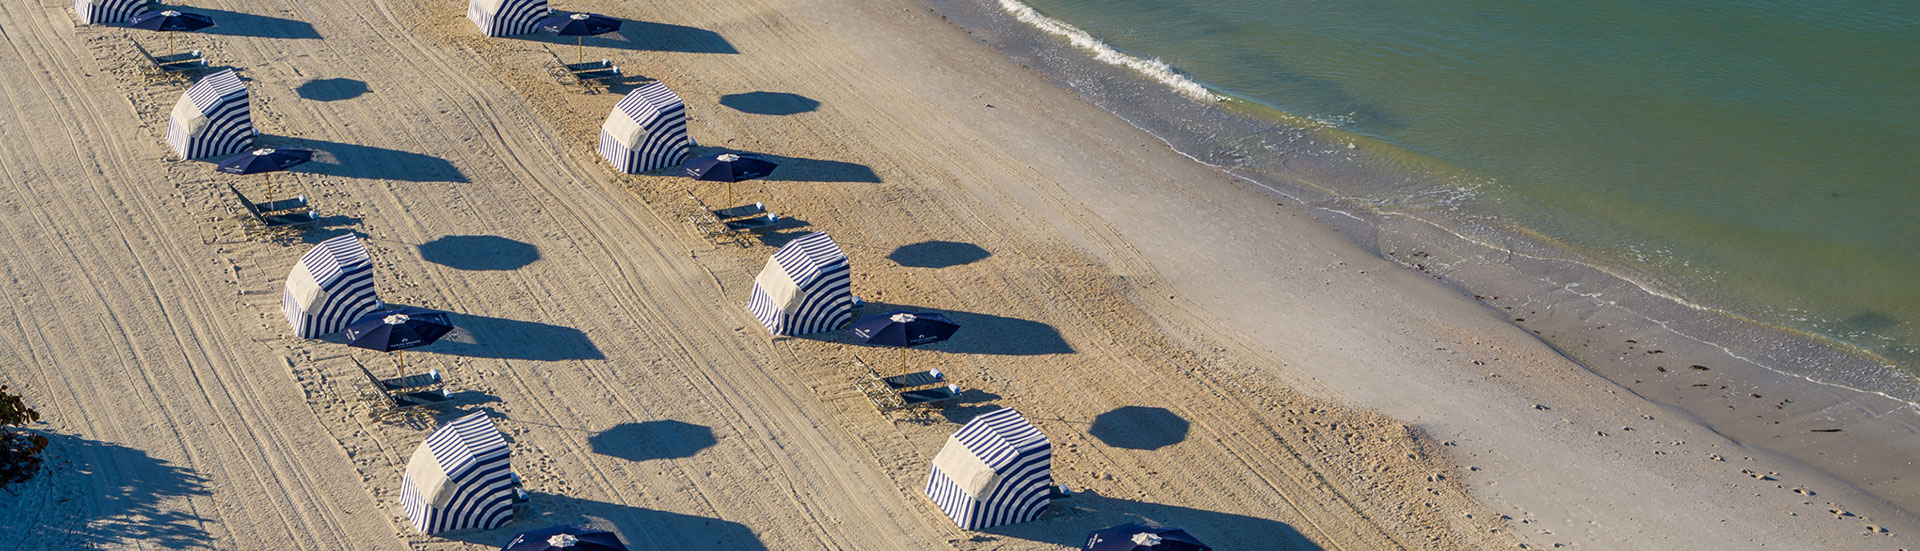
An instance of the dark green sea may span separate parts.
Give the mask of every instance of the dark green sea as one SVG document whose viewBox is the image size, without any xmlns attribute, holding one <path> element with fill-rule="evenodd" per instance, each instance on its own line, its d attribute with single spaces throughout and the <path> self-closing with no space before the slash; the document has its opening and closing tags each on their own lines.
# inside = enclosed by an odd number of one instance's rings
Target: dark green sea
<svg viewBox="0 0 1920 551">
<path fill-rule="evenodd" d="M 1530 235 L 1683 304 L 1839 342 L 1868 358 L 1913 373 L 1920 364 L 1920 107 L 1920 3 L 1853 0 L 1590 3 L 1583 2 L 1188 0 L 983 0 L 1082 53 L 1195 100 L 1311 128 L 1322 138 L 1352 145 L 1431 184 L 1427 190 L 1357 188 L 1331 190 L 1386 209 L 1470 211 L 1477 223 Z M 1234 168 L 1285 140 L 1209 132 L 1211 140 L 1237 151 L 1194 156 Z"/>
</svg>

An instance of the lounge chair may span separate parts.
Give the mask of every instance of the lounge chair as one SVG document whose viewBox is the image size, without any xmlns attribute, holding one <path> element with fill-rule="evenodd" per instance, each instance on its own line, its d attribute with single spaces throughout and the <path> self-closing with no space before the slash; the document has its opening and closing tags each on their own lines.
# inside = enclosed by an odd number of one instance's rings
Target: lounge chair
<svg viewBox="0 0 1920 551">
<path fill-rule="evenodd" d="M 936 387 L 924 389 L 907 391 L 899 393 L 901 401 L 899 408 L 926 407 L 938 405 L 957 400 L 961 394 L 961 389 L 957 385 L 949 384 L 943 387 Z"/>
<path fill-rule="evenodd" d="M 920 372 L 888 376 L 883 376 L 856 357 L 855 364 L 867 370 L 868 378 L 856 381 L 856 387 L 882 412 L 926 406 L 936 406 L 957 400 L 961 394 L 961 387 L 949 383 L 945 374 L 935 368 Z"/>
<path fill-rule="evenodd" d="M 276 213 L 284 211 L 309 209 L 310 205 L 304 194 L 295 198 L 261 202 L 253 202 L 237 189 L 233 184 L 229 183 L 228 187 L 244 204 L 248 205 L 250 209 L 262 214 Z"/>
<path fill-rule="evenodd" d="M 595 62 L 569 63 L 548 48 L 551 60 L 543 65 L 555 82 L 564 85 L 576 85 L 586 89 L 588 93 L 597 93 L 605 90 L 612 82 L 626 77 L 621 68 L 612 64 L 610 60 L 603 59 Z"/>
<path fill-rule="evenodd" d="M 938 384 L 947 382 L 942 372 L 936 369 L 932 369 L 927 371 L 897 375 L 886 377 L 874 377 L 888 388 L 896 391 Z"/>
<path fill-rule="evenodd" d="M 235 187 L 229 183 L 229 188 L 240 201 L 245 210 L 267 228 L 296 227 L 315 225 L 320 221 L 319 216 L 309 208 L 304 195 L 298 198 L 264 203 L 255 203 L 249 199 Z"/>
<path fill-rule="evenodd" d="M 609 60 L 603 59 L 597 62 L 593 62 L 566 64 L 563 66 L 578 80 L 584 82 L 611 79 L 621 76 L 621 69 L 611 64 Z"/>
<path fill-rule="evenodd" d="M 723 221 L 733 219 L 760 215 L 768 213 L 763 204 L 757 202 L 753 204 L 731 207 L 723 209 L 711 211 L 716 218 Z"/>
<path fill-rule="evenodd" d="M 263 203 L 256 203 L 254 206 L 255 210 L 264 214 L 277 213 L 286 211 L 305 210 L 311 208 L 305 195 L 302 195 L 295 198 L 276 200 Z"/>
<path fill-rule="evenodd" d="M 388 394 L 393 402 L 396 410 L 424 406 L 434 406 L 452 401 L 451 393 L 445 389 L 404 393 L 400 394 Z"/>
<path fill-rule="evenodd" d="M 158 56 L 153 55 L 136 41 L 129 39 L 139 56 L 146 61 L 145 70 L 151 75 L 165 75 L 193 69 L 204 68 L 207 63 L 201 52 L 196 50 L 191 52 Z"/>
<path fill-rule="evenodd" d="M 724 224 L 727 229 L 731 231 L 750 231 L 768 228 L 778 225 L 783 221 L 776 214 L 768 213 L 762 216 L 737 220 L 725 221 Z"/>
<path fill-rule="evenodd" d="M 385 411 L 377 410 L 369 413 L 374 416 L 424 406 L 436 406 L 453 401 L 450 393 L 445 389 L 411 392 L 395 393 L 389 390 L 385 382 L 378 378 L 356 359 L 354 363 L 362 372 L 388 406 Z"/>
<path fill-rule="evenodd" d="M 442 382 L 442 378 L 438 370 L 434 369 L 426 373 L 395 378 L 381 379 L 379 383 L 383 390 L 390 392 L 410 391 L 414 389 L 427 387 Z"/>
</svg>

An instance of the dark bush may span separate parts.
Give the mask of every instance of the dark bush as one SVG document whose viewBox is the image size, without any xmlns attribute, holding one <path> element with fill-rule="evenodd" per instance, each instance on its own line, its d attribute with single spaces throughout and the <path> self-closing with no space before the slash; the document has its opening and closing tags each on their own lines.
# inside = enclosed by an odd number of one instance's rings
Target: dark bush
<svg viewBox="0 0 1920 551">
<path fill-rule="evenodd" d="M 17 427 L 40 421 L 40 415 L 26 404 L 21 396 L 8 393 L 6 385 L 0 385 L 0 488 L 30 479 L 37 471 L 42 461 L 41 452 L 48 446 L 48 438 L 43 435 L 21 430 Z"/>
</svg>

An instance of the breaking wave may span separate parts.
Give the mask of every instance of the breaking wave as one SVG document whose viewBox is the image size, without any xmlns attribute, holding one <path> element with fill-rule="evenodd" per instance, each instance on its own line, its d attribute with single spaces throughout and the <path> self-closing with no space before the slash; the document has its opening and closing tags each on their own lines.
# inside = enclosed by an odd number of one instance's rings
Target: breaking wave
<svg viewBox="0 0 1920 551">
<path fill-rule="evenodd" d="M 1126 54 L 1079 28 L 1040 13 L 1031 6 L 1017 0 L 998 0 L 1001 8 L 1022 22 L 1048 33 L 1065 38 L 1074 46 L 1090 53 L 1097 61 L 1130 69 L 1167 86 L 1184 95 L 1197 99 L 1211 101 L 1223 101 L 1227 98 L 1180 74 L 1171 66 L 1157 59 L 1145 59 Z"/>
</svg>

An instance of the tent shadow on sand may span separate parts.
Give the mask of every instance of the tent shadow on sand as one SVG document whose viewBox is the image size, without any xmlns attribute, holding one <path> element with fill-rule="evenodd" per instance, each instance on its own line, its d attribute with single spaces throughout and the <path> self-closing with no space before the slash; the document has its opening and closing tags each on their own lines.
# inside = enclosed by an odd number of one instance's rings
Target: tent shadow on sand
<svg viewBox="0 0 1920 551">
<path fill-rule="evenodd" d="M 322 37 L 310 23 L 298 20 L 217 9 L 195 5 L 190 6 L 171 6 L 167 8 L 205 15 L 212 19 L 216 25 L 196 32 L 210 35 L 289 39 L 321 39 Z"/>
<path fill-rule="evenodd" d="M 814 111 L 822 104 L 818 101 L 798 94 L 779 92 L 756 91 L 752 92 L 722 95 L 717 101 L 722 105 L 744 113 L 777 116 L 782 116 Z"/>
<path fill-rule="evenodd" d="M 1086 535 L 1093 531 L 1129 522 L 1164 525 L 1183 528 L 1214 549 L 1257 549 L 1281 551 L 1323 551 L 1320 547 L 1287 523 L 1265 518 L 1102 496 L 1090 491 L 1079 491 L 1072 498 L 1054 501 L 1047 512 L 1034 521 L 985 529 L 984 533 L 1078 549 L 1084 544 Z"/>
<path fill-rule="evenodd" d="M 293 147 L 316 150 L 313 161 L 294 167 L 290 172 L 304 172 L 362 179 L 382 179 L 412 182 L 440 182 L 465 183 L 469 181 L 459 169 L 446 160 L 423 154 L 364 145 L 340 143 L 314 139 L 262 135 L 256 142 L 256 147 Z M 204 159 L 216 163 L 219 159 Z"/>
<path fill-rule="evenodd" d="M 1096 416 L 1088 430 L 1089 434 L 1110 447 L 1140 450 L 1154 450 L 1184 441 L 1189 433 L 1191 423 L 1172 411 L 1157 407 L 1126 406 L 1114 409 Z"/>
<path fill-rule="evenodd" d="M 422 352 L 455 356 L 540 361 L 581 360 L 606 359 L 604 355 L 582 331 L 573 328 L 542 323 L 460 313 L 456 313 L 453 319 L 455 330 L 434 344 L 418 349 Z"/>
<path fill-rule="evenodd" d="M 660 459 L 672 459 L 692 457 L 701 451 L 714 445 L 716 440 L 710 427 L 674 420 L 656 420 L 638 423 L 623 423 L 589 437 L 588 442 L 594 453 L 636 462 Z"/>
<path fill-rule="evenodd" d="M 530 491 L 531 502 L 516 508 L 515 521 L 495 530 L 446 534 L 446 538 L 494 548 L 502 546 L 518 533 L 555 525 L 583 526 L 616 532 L 632 551 L 673 551 L 691 549 L 706 549 L 736 551 L 768 551 L 767 547 L 749 527 L 732 521 L 597 501 L 556 494 Z"/>
<path fill-rule="evenodd" d="M 736 191 L 760 182 L 881 183 L 881 179 L 870 167 L 856 163 L 785 156 L 754 152 L 744 152 L 729 148 L 701 146 L 692 148 L 689 158 L 721 153 L 736 152 L 758 155 L 772 161 L 778 165 L 768 176 L 736 184 Z M 662 172 L 669 175 L 680 176 L 682 172 L 677 168 Z"/>
<path fill-rule="evenodd" d="M 202 548 L 214 543 L 205 528 L 215 522 L 190 513 L 183 498 L 210 495 L 206 478 L 194 471 L 151 456 L 142 450 L 65 434 L 43 433 L 51 440 L 39 473 L 31 480 L 7 488 L 17 495 L 0 498 L 1 503 L 42 504 L 48 514 L 30 514 L 15 518 L 27 524 L 8 526 L 8 542 L 22 549 L 91 548 L 116 549 L 129 544 L 169 549 Z M 71 510 L 74 515 L 52 513 Z"/>
<path fill-rule="evenodd" d="M 899 310 L 940 312 L 961 327 L 950 340 L 914 348 L 954 353 L 993 355 L 1025 356 L 1075 353 L 1075 349 L 1051 325 L 1034 321 L 988 314 L 874 302 L 870 302 L 863 308 L 855 311 L 855 318 Z M 854 342 L 846 329 L 839 330 L 800 337 L 833 342 Z"/>
<path fill-rule="evenodd" d="M 297 87 L 295 91 L 302 99 L 325 102 L 338 101 L 357 98 L 371 91 L 365 81 L 347 78 L 310 79 Z"/>
<path fill-rule="evenodd" d="M 424 261 L 460 270 L 471 271 L 502 271 L 513 270 L 529 265 L 541 258 L 538 246 L 502 237 L 486 235 L 447 235 L 417 246 L 418 251 Z"/>
<path fill-rule="evenodd" d="M 580 37 L 559 36 L 537 30 L 531 33 L 516 35 L 510 38 L 546 43 L 566 62 L 575 62 L 575 50 L 579 46 L 637 51 L 692 53 L 737 54 L 738 50 L 722 36 L 710 30 L 679 25 L 625 19 L 621 19 L 621 30 L 601 35 Z M 592 54 L 586 54 L 590 61 L 598 61 Z M 556 14 L 572 12 L 556 11 Z"/>
</svg>

